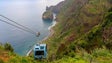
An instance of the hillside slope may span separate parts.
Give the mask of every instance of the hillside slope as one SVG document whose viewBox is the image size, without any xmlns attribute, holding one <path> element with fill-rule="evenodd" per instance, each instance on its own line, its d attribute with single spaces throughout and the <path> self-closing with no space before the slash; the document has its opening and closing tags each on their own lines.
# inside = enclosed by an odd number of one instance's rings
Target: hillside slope
<svg viewBox="0 0 112 63">
<path fill-rule="evenodd" d="M 53 26 L 54 34 L 44 41 L 44 43 L 47 43 L 48 47 L 48 58 L 44 60 L 34 60 L 33 57 L 22 57 L 15 54 L 14 52 L 5 50 L 4 46 L 1 45 L 0 48 L 0 63 L 4 63 L 2 62 L 9 63 L 111 63 L 112 61 L 112 40 L 112 1 L 110 0 L 65 0 L 63 4 L 63 1 L 61 5 L 61 2 L 58 6 L 54 6 L 57 7 L 60 5 L 64 7 L 58 8 L 58 12 L 56 11 L 54 12 L 58 13 L 56 18 L 57 22 L 56 26 L 54 28 Z M 14 50 L 12 49 L 8 48 L 10 49 L 8 50 Z"/>
<path fill-rule="evenodd" d="M 82 55 L 86 52 L 89 56 L 90 55 L 94 54 L 94 51 L 101 51 L 97 53 L 100 55 L 101 52 L 104 52 L 104 55 L 109 54 L 111 55 L 111 53 L 107 52 L 107 53 L 103 51 L 110 51 L 112 42 L 112 26 L 111 21 L 112 23 L 111 16 L 111 11 L 108 10 L 111 9 L 112 5 L 112 4 L 111 0 L 65 0 L 66 2 L 62 5 L 65 6 L 61 8 L 61 10 L 57 16 L 57 25 L 53 28 L 55 31 L 55 32 L 52 37 L 45 41 L 48 45 L 49 61 L 54 61 L 58 59 L 59 59 L 59 61 L 63 60 L 62 61 L 70 57 L 71 59 L 71 57 L 75 58 L 76 54 L 79 53 L 78 56 L 83 57 L 80 55 Z M 108 59 L 109 59 L 107 55 L 107 58 L 105 56 L 100 59 L 104 58 Z M 111 18 L 107 19 L 107 16 Z M 101 57 L 99 56 L 100 57 L 95 57 L 97 58 Z M 104 60 L 107 61 L 109 60 Z M 104 25 L 105 23 L 105 27 Z M 64 57 L 65 59 L 63 59 Z M 84 58 L 80 58 L 82 59 Z M 112 61 L 111 59 L 110 61 Z M 106 24 L 107 23 L 109 24 Z M 66 57 L 67 55 L 67 58 Z"/>
<path fill-rule="evenodd" d="M 23 57 L 18 55 L 13 52 L 13 50 L 12 46 L 8 43 L 4 44 L 0 44 L 0 63 L 37 63 L 37 61 L 34 60 L 33 57 Z M 38 63 L 39 63 L 40 62 L 38 62 Z"/>
</svg>

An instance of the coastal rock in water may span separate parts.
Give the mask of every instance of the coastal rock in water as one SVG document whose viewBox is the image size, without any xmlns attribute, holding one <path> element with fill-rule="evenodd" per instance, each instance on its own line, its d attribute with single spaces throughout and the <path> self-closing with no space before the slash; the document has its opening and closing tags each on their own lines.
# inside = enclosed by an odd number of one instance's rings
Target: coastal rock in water
<svg viewBox="0 0 112 63">
<path fill-rule="evenodd" d="M 46 11 L 43 13 L 42 18 L 44 21 L 50 20 L 51 22 L 53 19 L 53 13 L 57 14 L 61 11 L 60 10 L 64 5 L 65 1 L 63 1 L 61 2 L 55 6 L 49 6 L 51 7 L 46 6 Z"/>
<path fill-rule="evenodd" d="M 51 11 L 47 11 L 43 13 L 42 18 L 44 20 L 51 20 L 52 22 L 53 18 L 53 13 Z"/>
<path fill-rule="evenodd" d="M 66 1 L 63 1 L 59 3 L 55 6 L 52 6 L 48 7 L 47 5 L 46 10 L 47 11 L 52 11 L 54 13 L 58 14 L 63 6 L 64 6 L 65 2 Z"/>
</svg>

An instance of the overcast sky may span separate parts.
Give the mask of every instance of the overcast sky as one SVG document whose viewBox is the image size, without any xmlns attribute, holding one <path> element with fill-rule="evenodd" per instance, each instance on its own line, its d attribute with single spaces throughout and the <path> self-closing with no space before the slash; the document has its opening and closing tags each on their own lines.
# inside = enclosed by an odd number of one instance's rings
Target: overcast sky
<svg viewBox="0 0 112 63">
<path fill-rule="evenodd" d="M 16 2 L 19 1 L 17 2 L 22 1 L 40 1 L 38 0 L 0 0 L 1 1 L 7 2 L 5 1 L 12 2 Z M 61 1 L 63 0 L 42 0 L 44 1 L 51 1 L 54 2 L 52 1 L 57 2 Z M 41 0 L 39 0 L 41 1 L 43 1 Z"/>
<path fill-rule="evenodd" d="M 55 5 L 61 1 L 64 1 L 62 0 L 0 0 L 0 3 L 5 4 L 9 3 L 13 3 L 17 4 L 20 3 L 18 4 L 23 3 L 27 3 L 36 2 L 34 3 L 39 2 L 40 2 L 47 5 L 47 6 L 54 5 Z"/>
</svg>

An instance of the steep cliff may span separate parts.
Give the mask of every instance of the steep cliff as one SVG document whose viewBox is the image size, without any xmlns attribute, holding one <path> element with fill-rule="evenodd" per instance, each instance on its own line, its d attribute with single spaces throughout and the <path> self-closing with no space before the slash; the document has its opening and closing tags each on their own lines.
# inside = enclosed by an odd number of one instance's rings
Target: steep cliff
<svg viewBox="0 0 112 63">
<path fill-rule="evenodd" d="M 112 61 L 112 40 L 112 1 L 110 0 L 66 0 L 56 5 L 58 6 L 53 6 L 49 8 L 46 9 L 57 13 L 57 23 L 55 27 L 53 27 L 54 33 L 53 35 L 48 38 L 48 39 L 43 42 L 48 44 L 48 57 L 46 60 L 36 61 L 31 58 L 33 57 L 27 57 L 13 56 L 15 55 L 7 56 L 11 58 L 7 61 L 9 61 L 12 63 L 16 62 L 21 63 L 36 63 L 34 62 L 41 63 L 111 63 Z M 20 59 L 17 59 L 18 58 Z"/>
<path fill-rule="evenodd" d="M 84 57 L 83 56 L 85 53 L 85 52 L 93 56 L 90 54 L 97 52 L 99 48 L 100 52 L 99 54 L 98 52 L 99 56 L 101 52 L 102 55 L 101 51 L 106 54 L 108 55 L 108 53 L 102 51 L 103 47 L 106 50 L 110 50 L 112 47 L 111 48 L 112 34 L 111 32 L 112 30 L 111 10 L 109 13 L 109 10 L 112 6 L 111 0 L 65 0 L 63 4 L 63 6 L 60 10 L 59 14 L 57 14 L 57 24 L 54 28 L 55 32 L 52 37 L 49 38 L 46 42 L 48 45 L 49 60 L 62 59 L 67 56 L 67 57 L 71 57 L 76 58 L 77 55 L 75 54 L 79 54 L 80 57 Z M 96 58 L 99 58 L 100 57 L 96 57 L 95 56 L 95 61 L 98 61 Z M 107 17 L 108 14 L 110 18 L 108 20 Z M 89 61 L 91 61 L 91 57 L 90 60 L 86 60 Z M 105 22 L 105 26 L 103 26 L 104 24 Z M 97 49 L 97 51 L 95 50 Z M 80 56 L 81 54 L 82 56 Z M 105 57 L 104 55 L 103 57 Z M 100 58 L 102 59 L 104 58 Z M 107 61 L 106 59 L 105 61 Z M 107 23 L 109 24 L 106 24 Z M 99 61 L 100 62 L 100 60 Z"/>
</svg>

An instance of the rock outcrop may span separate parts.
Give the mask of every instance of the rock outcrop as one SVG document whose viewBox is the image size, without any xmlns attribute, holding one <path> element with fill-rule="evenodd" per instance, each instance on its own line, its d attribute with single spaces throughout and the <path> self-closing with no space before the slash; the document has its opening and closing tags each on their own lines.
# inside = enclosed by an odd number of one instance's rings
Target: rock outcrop
<svg viewBox="0 0 112 63">
<path fill-rule="evenodd" d="M 53 13 L 51 11 L 47 11 L 43 13 L 42 18 L 44 20 L 51 20 L 52 22 L 53 18 Z"/>
<path fill-rule="evenodd" d="M 55 6 L 52 6 L 48 7 L 47 5 L 46 10 L 46 11 L 50 11 L 57 14 L 57 12 L 58 14 L 63 6 L 64 6 L 65 2 L 66 1 L 63 1 L 61 2 Z"/>
</svg>

